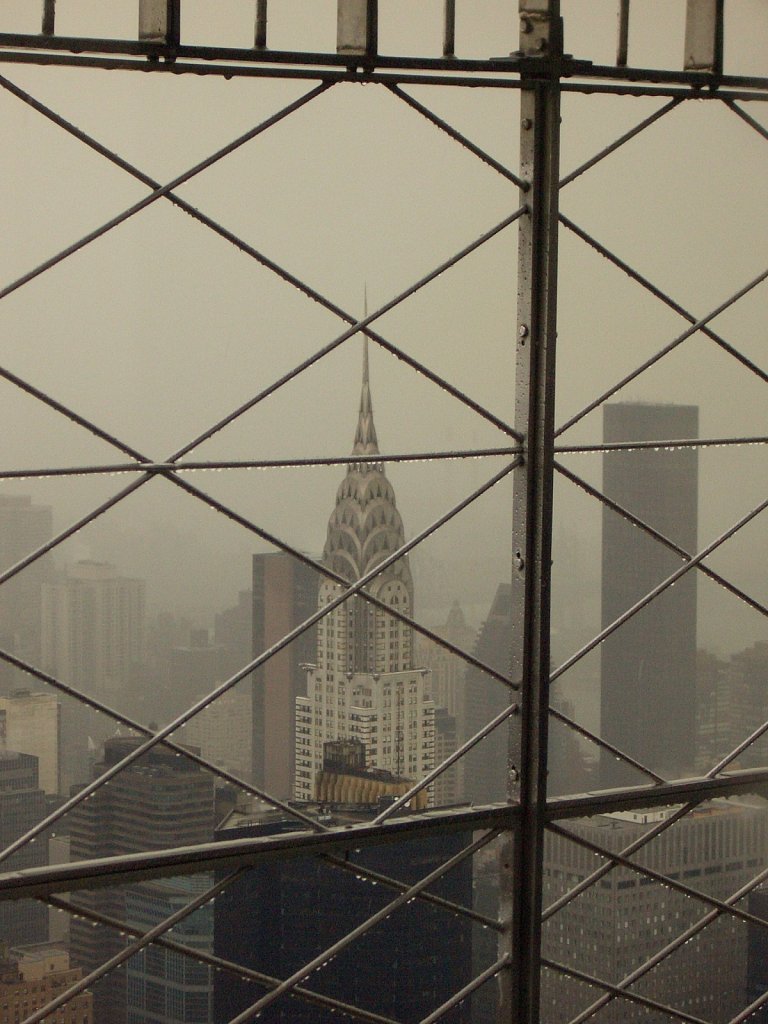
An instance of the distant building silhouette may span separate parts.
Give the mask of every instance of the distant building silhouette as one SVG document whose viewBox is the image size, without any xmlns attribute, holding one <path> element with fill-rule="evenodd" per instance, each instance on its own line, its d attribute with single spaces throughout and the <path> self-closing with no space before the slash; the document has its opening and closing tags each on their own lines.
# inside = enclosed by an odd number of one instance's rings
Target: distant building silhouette
<svg viewBox="0 0 768 1024">
<path fill-rule="evenodd" d="M 679 777 L 692 771 L 695 757 L 696 639 L 696 575 L 693 569 L 608 637 L 601 646 L 601 736 L 664 777 Z M 606 495 L 692 555 L 697 548 L 698 451 L 691 447 L 672 451 L 643 450 L 606 452 L 603 456 L 603 490 Z M 602 531 L 602 627 L 606 627 L 684 563 L 679 556 L 608 508 L 604 508 Z M 698 408 L 694 406 L 619 403 L 604 406 L 604 442 L 618 442 L 687 439 L 698 437 Z M 642 777 L 604 751 L 601 762 L 601 784 L 607 786 L 637 783 Z"/>
</svg>

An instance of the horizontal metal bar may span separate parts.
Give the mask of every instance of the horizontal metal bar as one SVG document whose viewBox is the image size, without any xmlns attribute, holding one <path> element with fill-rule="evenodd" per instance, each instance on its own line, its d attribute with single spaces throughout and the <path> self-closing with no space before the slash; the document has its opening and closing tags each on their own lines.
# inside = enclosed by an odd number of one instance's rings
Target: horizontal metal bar
<svg viewBox="0 0 768 1024">
<path fill-rule="evenodd" d="M 436 809 L 389 820 L 378 825 L 368 824 L 331 828 L 321 833 L 308 830 L 250 839 L 227 840 L 157 851 L 126 854 L 111 857 L 0 873 L 0 901 L 48 897 L 56 893 L 131 884 L 155 878 L 250 866 L 270 861 L 328 853 L 343 853 L 390 843 L 398 843 L 440 834 L 485 829 L 515 831 L 520 813 L 518 804 L 497 804 L 480 807 Z M 692 806 L 705 800 L 768 792 L 768 768 L 732 772 L 717 778 L 684 779 L 655 786 L 642 786 L 549 799 L 544 813 L 547 823 L 640 808 L 667 807 L 686 802 Z M 620 852 L 626 857 L 644 842 Z"/>
<path fill-rule="evenodd" d="M 489 805 L 485 807 L 464 807 L 429 811 L 398 818 L 376 826 L 367 824 L 338 827 L 320 833 L 309 830 L 272 836 L 211 842 L 157 851 L 135 853 L 20 870 L 0 874 L 0 900 L 47 898 L 54 894 L 131 884 L 156 878 L 246 867 L 273 861 L 328 853 L 351 854 L 364 848 L 425 838 L 438 833 L 468 832 L 488 828 L 499 830 L 513 828 L 518 816 L 517 805 Z"/>
<path fill-rule="evenodd" d="M 520 446 L 434 452 L 318 457 L 287 459 L 245 460 L 187 460 L 176 463 L 168 462 L 138 462 L 61 467 L 27 468 L 12 470 L 0 470 L 0 479 L 28 479 L 92 475 L 119 475 L 139 472 L 162 474 L 216 470 L 305 468 L 343 466 L 357 464 L 388 464 L 422 462 L 456 461 L 492 457 L 507 457 L 521 454 L 523 450 Z"/>
<path fill-rule="evenodd" d="M 393 84 L 466 88 L 522 89 L 522 81 L 516 78 L 458 74 L 392 72 L 371 72 L 362 69 L 342 70 L 313 70 L 301 67 L 189 62 L 182 60 L 158 60 L 135 58 L 84 56 L 62 53 L 0 50 L 0 63 L 27 65 L 91 68 L 119 71 L 137 71 L 152 74 L 211 76 L 228 79 L 245 77 L 337 83 L 379 84 L 389 86 Z M 716 89 L 706 82 L 692 81 L 686 85 L 644 85 L 627 81 L 620 84 L 594 80 L 570 80 L 560 82 L 561 91 L 571 93 L 617 95 L 721 101 L 727 99 L 746 102 L 768 102 L 768 85 L 763 84 L 766 80 L 719 79 Z"/>
<path fill-rule="evenodd" d="M 554 445 L 555 454 L 575 454 L 620 451 L 637 451 L 641 450 L 668 451 L 673 451 L 684 448 L 723 447 L 736 446 L 756 446 L 768 444 L 768 436 L 756 435 L 757 436 L 712 438 L 702 439 L 686 439 L 618 442 L 606 442 L 598 444 L 566 445 Z"/>
<path fill-rule="evenodd" d="M 147 57 L 156 61 L 167 56 L 215 65 L 233 62 L 249 65 L 312 65 L 320 70 L 357 67 L 360 58 L 329 52 L 230 47 L 182 44 L 171 47 L 156 43 L 104 38 L 60 36 L 50 37 L 20 33 L 0 33 L 0 47 L 32 52 L 41 51 L 41 55 L 55 56 L 59 50 L 77 56 L 87 54 L 109 54 Z M 768 79 L 761 76 L 718 75 L 708 71 L 665 69 L 603 65 L 565 55 L 557 62 L 561 75 L 567 78 L 580 77 L 636 84 L 640 83 L 689 85 L 703 89 L 721 86 L 748 89 L 768 89 Z M 388 70 L 497 74 L 505 76 L 540 70 L 549 65 L 547 58 L 514 55 L 475 59 L 470 58 L 387 55 L 376 53 L 371 62 L 376 68 Z"/>
</svg>

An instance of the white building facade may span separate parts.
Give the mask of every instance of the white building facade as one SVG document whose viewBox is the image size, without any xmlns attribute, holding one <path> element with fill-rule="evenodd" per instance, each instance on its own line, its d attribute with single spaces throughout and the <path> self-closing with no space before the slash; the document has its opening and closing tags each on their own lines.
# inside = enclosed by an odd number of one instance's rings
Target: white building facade
<svg viewBox="0 0 768 1024">
<path fill-rule="evenodd" d="M 381 609 L 355 596 L 332 610 L 318 623 L 316 664 L 308 668 L 307 695 L 296 700 L 296 799 L 312 800 L 315 774 L 323 768 L 323 743 L 342 738 L 359 738 L 366 748 L 366 767 L 384 769 L 396 775 L 419 779 L 435 766 L 434 703 L 431 696 L 430 672 L 414 667 L 413 629 Z M 337 492 L 336 504 L 330 518 L 322 562 L 330 569 L 351 582 L 363 577 L 404 544 L 403 524 L 396 506 L 394 491 L 379 461 L 352 462 Z M 413 616 L 413 581 L 406 555 L 382 571 L 366 588 L 382 603 Z M 370 458 L 379 454 L 371 403 L 366 348 L 359 418 L 352 454 Z M 319 587 L 318 608 L 331 603 L 343 590 L 342 585 L 325 579 Z"/>
</svg>

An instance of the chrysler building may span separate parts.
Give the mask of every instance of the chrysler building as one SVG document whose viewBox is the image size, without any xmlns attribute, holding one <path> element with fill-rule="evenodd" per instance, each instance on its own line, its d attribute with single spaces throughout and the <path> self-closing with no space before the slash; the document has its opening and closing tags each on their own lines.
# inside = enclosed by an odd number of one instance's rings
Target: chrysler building
<svg viewBox="0 0 768 1024">
<path fill-rule="evenodd" d="M 316 773 L 323 768 L 323 742 L 345 738 L 361 740 L 365 747 L 367 769 L 381 769 L 416 780 L 434 767 L 434 704 L 427 670 L 414 668 L 413 631 L 409 626 L 359 597 L 351 597 L 318 622 L 316 663 L 308 669 L 307 696 L 296 699 L 296 799 L 312 800 Z M 379 461 L 351 462 L 338 491 L 328 527 L 322 562 L 328 569 L 354 583 L 404 544 L 404 532 L 393 489 Z M 414 596 L 412 576 L 406 554 L 373 579 L 366 590 L 384 604 L 412 617 Z M 370 400 L 367 340 L 364 347 L 362 393 L 352 456 L 370 457 L 380 455 Z M 345 588 L 327 579 L 319 587 L 318 608 L 333 601 Z"/>
</svg>

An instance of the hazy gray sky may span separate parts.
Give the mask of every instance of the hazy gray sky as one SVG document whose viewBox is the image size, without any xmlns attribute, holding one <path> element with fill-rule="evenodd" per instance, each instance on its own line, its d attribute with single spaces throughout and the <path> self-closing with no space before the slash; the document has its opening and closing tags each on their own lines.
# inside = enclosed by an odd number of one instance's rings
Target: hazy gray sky
<svg viewBox="0 0 768 1024">
<path fill-rule="evenodd" d="M 340 322 L 163 200 L 0 303 L 2 364 L 159 460 L 341 332 Z M 178 190 L 181 195 L 351 312 L 362 313 L 364 283 L 373 309 L 517 208 L 517 191 L 382 87 L 341 84 Z M 768 265 L 765 223 L 768 146 L 725 106 L 687 102 L 562 192 L 562 210 L 700 317 Z M 307 83 L 2 66 L 1 72 L 163 183 L 312 87 Z M 0 279 L 4 284 L 145 195 L 147 189 L 1 90 L 3 211 Z M 158 479 L 61 548 L 59 563 L 86 555 L 111 559 L 126 573 L 147 577 L 152 603 L 206 617 L 249 584 L 250 537 Z M 382 334 L 509 420 L 513 410 L 516 242 L 512 228 L 376 324 Z M 562 421 L 683 330 L 683 322 L 565 231 L 561 244 L 558 419 Z M 202 459 L 347 454 L 352 442 L 359 386 L 360 341 L 356 338 L 194 453 Z M 478 620 L 508 568 L 509 486 L 505 485 L 415 554 L 418 609 L 431 620 L 443 615 L 456 595 Z M 699 403 L 703 436 L 767 434 L 765 386 L 699 335 L 620 394 L 624 399 Z M 383 452 L 504 444 L 504 437 L 391 356 L 375 349 L 371 356 L 374 409 Z M 341 469 L 196 474 L 195 482 L 305 550 L 320 551 Z M 559 626 L 566 645 L 597 627 L 600 510 L 566 484 L 558 484 L 556 571 Z M 124 461 L 106 446 L 3 383 L 1 408 L 6 467 L 32 467 Z M 517 166 L 519 99 L 515 91 L 409 88 L 410 92 L 506 164 Z M 765 448 L 701 453 L 701 545 L 765 495 Z M 407 533 L 415 532 L 497 469 L 495 460 L 391 468 Z M 564 174 L 658 107 L 664 100 L 570 96 L 564 99 L 562 161 Z M 684 2 L 643 0 L 634 4 L 630 55 L 634 64 L 681 67 Z M 440 45 L 442 0 L 381 0 L 381 51 L 436 54 Z M 276 48 L 333 49 L 335 4 L 326 0 L 272 0 L 269 43 Z M 516 3 L 497 0 L 459 1 L 459 55 L 499 55 L 516 48 Z M 183 0 L 183 39 L 244 46 L 252 41 L 253 2 Z M 763 621 L 709 584 L 701 585 L 700 643 L 725 652 L 767 635 Z M 728 71 L 764 74 L 768 44 L 768 5 L 759 0 L 727 4 Z M 603 63 L 613 61 L 616 3 L 572 0 L 563 4 L 568 52 Z M 3 483 L 4 493 L 28 493 L 53 506 L 60 527 L 129 481 L 109 477 Z M 131 36 L 135 30 L 135 3 L 124 0 L 58 0 L 58 30 L 65 34 Z M 764 601 L 767 523 L 758 521 L 712 562 Z M 718 332 L 765 367 L 765 284 L 714 323 Z M 39 31 L 37 3 L 3 0 L 0 30 Z M 596 412 L 567 435 L 575 442 L 599 441 L 602 420 Z M 571 457 L 569 466 L 600 484 L 600 455 Z M 768 125 L 764 105 L 751 104 L 750 114 Z"/>
</svg>

